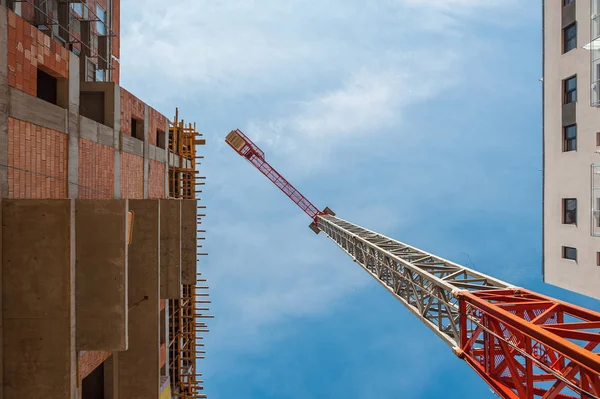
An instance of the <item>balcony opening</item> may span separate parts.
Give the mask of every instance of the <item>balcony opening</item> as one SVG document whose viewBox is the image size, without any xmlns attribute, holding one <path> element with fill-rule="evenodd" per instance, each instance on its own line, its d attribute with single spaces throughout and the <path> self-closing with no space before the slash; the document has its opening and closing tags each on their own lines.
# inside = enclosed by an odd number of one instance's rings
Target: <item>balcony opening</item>
<svg viewBox="0 0 600 399">
<path fill-rule="evenodd" d="M 58 105 L 58 79 L 38 68 L 37 71 L 37 97 L 45 101 L 49 102 L 53 104 Z"/>
<path fill-rule="evenodd" d="M 160 148 L 165 149 L 166 149 L 166 135 L 165 131 L 161 131 L 160 129 L 157 129 L 156 136 L 156 141 L 155 145 Z"/>
<path fill-rule="evenodd" d="M 107 125 L 105 122 L 105 96 L 104 92 L 80 92 L 80 114 L 85 117 L 99 123 Z"/>
<path fill-rule="evenodd" d="M 143 141 L 144 139 L 144 124 L 142 120 L 134 119 L 136 118 L 131 118 L 131 136 L 135 138 Z"/>
</svg>

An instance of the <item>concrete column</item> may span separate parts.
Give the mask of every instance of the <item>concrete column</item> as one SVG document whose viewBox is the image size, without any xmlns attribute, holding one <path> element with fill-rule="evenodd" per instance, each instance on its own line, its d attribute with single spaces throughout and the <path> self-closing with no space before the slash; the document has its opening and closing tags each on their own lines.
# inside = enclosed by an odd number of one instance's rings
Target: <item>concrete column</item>
<svg viewBox="0 0 600 399">
<path fill-rule="evenodd" d="M 121 198 L 121 165 L 120 161 L 121 155 L 121 136 L 120 127 L 121 121 L 120 86 L 116 84 L 114 86 L 114 92 L 112 93 L 114 100 L 114 122 L 113 120 L 114 133 L 114 198 Z M 109 91 L 105 94 L 108 95 Z"/>
<path fill-rule="evenodd" d="M 129 286 L 129 347 L 127 351 L 115 353 L 118 360 L 118 393 L 120 398 L 137 399 L 159 398 L 159 376 L 160 324 L 159 320 L 160 306 L 159 294 L 160 252 L 160 209 L 158 200 L 129 200 L 129 209 L 133 211 L 135 216 L 132 238 L 132 242 L 129 248 L 129 270 L 128 274 Z"/>
<path fill-rule="evenodd" d="M 144 155 L 143 153 L 144 161 L 144 177 L 143 175 L 144 183 L 144 198 L 149 198 L 149 126 L 150 114 L 149 109 L 151 108 L 147 105 L 145 105 L 144 114 Z"/>
<path fill-rule="evenodd" d="M 104 362 L 104 399 L 119 399 L 118 378 L 118 355 L 114 353 L 111 357 Z"/>
<path fill-rule="evenodd" d="M 77 371 L 75 339 L 75 237 L 74 204 L 72 200 L 4 200 L 2 204 L 2 246 L 3 366 L 4 372 L 3 399 L 76 399 Z"/>
<path fill-rule="evenodd" d="M 68 90 L 68 124 L 67 128 L 68 136 L 68 182 L 68 198 L 79 198 L 78 176 L 79 150 L 79 139 L 80 135 L 79 128 L 80 83 L 79 57 L 69 51 L 69 67 Z"/>
<path fill-rule="evenodd" d="M 79 200 L 76 204 L 76 234 L 77 256 L 76 277 L 77 350 L 82 351 L 120 351 L 127 350 L 128 344 L 127 328 L 128 312 L 127 283 L 127 270 L 128 204 L 127 200 Z"/>
<path fill-rule="evenodd" d="M 181 297 L 181 275 L 182 277 L 181 267 L 181 200 L 160 200 L 161 222 L 160 236 L 161 244 L 161 249 L 160 254 L 161 258 L 160 281 L 160 295 L 161 299 L 177 299 Z"/>
<path fill-rule="evenodd" d="M 168 118 L 165 125 L 165 193 L 164 198 L 168 198 L 170 194 L 169 191 L 169 158 L 170 154 L 169 147 L 169 123 Z"/>
<path fill-rule="evenodd" d="M 196 273 L 197 237 L 197 200 L 182 200 L 181 205 L 182 209 L 181 214 L 181 243 L 182 281 L 183 284 L 196 285 Z"/>
<path fill-rule="evenodd" d="M 2 7 L 0 10 L 0 198 L 8 198 L 8 168 L 4 165 L 8 165 L 8 122 L 9 108 L 8 110 L 9 98 L 8 71 L 8 28 L 7 9 Z"/>
</svg>

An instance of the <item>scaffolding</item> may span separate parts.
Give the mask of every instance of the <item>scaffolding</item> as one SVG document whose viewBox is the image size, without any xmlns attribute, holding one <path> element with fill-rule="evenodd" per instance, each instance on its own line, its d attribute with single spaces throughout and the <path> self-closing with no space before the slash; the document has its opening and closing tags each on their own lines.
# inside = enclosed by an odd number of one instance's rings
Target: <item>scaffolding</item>
<svg viewBox="0 0 600 399">
<path fill-rule="evenodd" d="M 202 393 L 203 389 L 202 373 L 198 371 L 199 361 L 205 358 L 205 350 L 202 335 L 209 332 L 208 327 L 205 321 L 214 317 L 206 313 L 210 303 L 207 284 L 201 273 L 197 273 L 195 285 L 183 285 L 181 298 L 169 300 L 169 371 L 172 384 L 172 396 L 176 398 L 194 399 L 207 398 L 206 394 Z M 179 111 L 176 110 L 174 121 L 170 123 L 168 143 L 169 169 L 169 197 L 177 199 L 187 199 L 196 200 L 197 205 L 196 217 L 197 225 L 201 225 L 205 207 L 198 204 L 200 191 L 197 187 L 204 185 L 205 177 L 200 176 L 197 167 L 203 157 L 196 154 L 196 147 L 206 143 L 201 134 L 197 132 L 195 124 L 185 124 L 184 120 L 179 120 Z M 196 229 L 198 243 L 206 238 L 201 236 L 206 230 Z M 198 257 L 208 255 L 201 252 L 203 245 L 197 244 L 197 253 Z"/>
</svg>

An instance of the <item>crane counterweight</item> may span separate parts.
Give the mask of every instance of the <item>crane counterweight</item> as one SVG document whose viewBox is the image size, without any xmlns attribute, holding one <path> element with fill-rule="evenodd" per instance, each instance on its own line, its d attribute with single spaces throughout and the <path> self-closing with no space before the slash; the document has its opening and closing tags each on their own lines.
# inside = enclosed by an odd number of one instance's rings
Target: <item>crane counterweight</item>
<svg viewBox="0 0 600 399">
<path fill-rule="evenodd" d="M 276 185 L 312 219 L 311 229 L 316 233 L 322 232 L 335 243 L 439 337 L 462 359 L 480 375 L 498 395 L 506 399 L 600 399 L 600 313 L 526 290 L 351 223 L 338 217 L 327 207 L 321 212 L 317 208 L 266 162 L 263 152 L 238 129 L 228 135 L 226 141 L 234 150 L 247 159 Z"/>
</svg>

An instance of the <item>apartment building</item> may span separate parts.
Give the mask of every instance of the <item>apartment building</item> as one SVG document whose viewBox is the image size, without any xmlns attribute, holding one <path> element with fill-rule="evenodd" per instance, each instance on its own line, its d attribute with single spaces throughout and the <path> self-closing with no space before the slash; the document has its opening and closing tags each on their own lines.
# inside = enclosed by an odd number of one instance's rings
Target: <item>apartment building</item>
<svg viewBox="0 0 600 399">
<path fill-rule="evenodd" d="M 544 147 L 543 222 L 543 274 L 545 282 L 592 297 L 600 299 L 600 14 L 600 0 L 545 0 L 543 4 L 543 143 Z"/>
<path fill-rule="evenodd" d="M 207 285 L 197 269 L 203 231 L 197 228 L 205 214 L 198 202 L 204 178 L 199 175 L 200 149 L 204 141 L 194 125 L 182 122 L 176 112 L 172 120 L 120 86 L 120 0 L 0 0 L 0 242 L 1 256 L 0 301 L 0 399 L 46 399 L 61 398 L 106 399 L 204 398 L 199 362 L 204 356 L 202 334 L 207 331 Z"/>
</svg>

